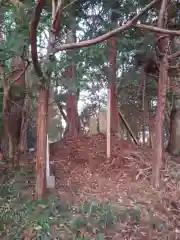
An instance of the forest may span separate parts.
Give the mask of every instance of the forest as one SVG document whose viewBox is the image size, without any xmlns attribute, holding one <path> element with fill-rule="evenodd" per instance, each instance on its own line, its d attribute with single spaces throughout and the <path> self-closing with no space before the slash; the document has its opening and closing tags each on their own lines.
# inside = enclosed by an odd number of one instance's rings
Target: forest
<svg viewBox="0 0 180 240">
<path fill-rule="evenodd" d="M 180 199 L 180 60 L 180 2 L 176 0 L 58 0 L 0 0 L 0 154 L 0 238 L 4 240 L 22 239 L 26 240 L 39 239 L 85 240 L 157 239 L 180 240 L 180 223 L 179 219 Z"/>
</svg>

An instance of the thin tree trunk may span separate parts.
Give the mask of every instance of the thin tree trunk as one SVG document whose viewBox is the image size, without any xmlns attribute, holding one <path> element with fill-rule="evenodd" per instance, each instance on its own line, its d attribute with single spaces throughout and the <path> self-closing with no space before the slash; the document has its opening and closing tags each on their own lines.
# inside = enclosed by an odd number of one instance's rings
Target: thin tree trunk
<svg viewBox="0 0 180 240">
<path fill-rule="evenodd" d="M 29 104 L 30 99 L 29 98 L 27 95 L 24 102 L 24 105 L 22 115 L 21 132 L 20 143 L 20 147 L 19 145 L 20 151 L 21 153 L 26 154 L 28 149 L 27 138 L 28 124 L 29 126 L 28 121 L 29 121 L 28 118 L 29 118 L 28 114 L 30 109 Z"/>
<path fill-rule="evenodd" d="M 169 136 L 167 149 L 168 153 L 174 156 L 179 156 L 180 154 L 180 143 L 179 145 L 180 139 L 180 126 L 179 122 L 180 116 L 180 104 L 179 100 L 180 98 L 178 82 L 179 82 L 179 78 L 177 72 L 178 71 L 177 69 L 173 69 L 173 71 L 171 71 L 171 76 L 169 86 L 170 84 L 169 91 L 171 91 L 173 93 L 171 102 L 173 106 L 171 110 L 170 106 L 167 106 L 169 114 L 168 113 L 166 114 L 170 116 L 167 116 L 168 130 Z M 179 44 L 177 42 L 175 37 L 173 36 L 171 36 L 171 51 L 174 53 L 179 46 Z M 174 58 L 170 61 L 170 65 L 172 66 L 176 66 L 177 62 L 177 60 L 178 59 Z M 174 96 L 176 96 L 175 100 L 174 97 Z M 168 103 L 167 103 L 168 105 L 170 104 Z"/>
<path fill-rule="evenodd" d="M 110 96 L 111 114 L 111 128 L 110 126 L 111 132 L 112 134 L 116 134 L 118 131 L 118 113 L 117 108 L 116 89 L 116 64 L 117 46 L 117 37 L 115 36 L 111 38 L 110 39 L 108 44 L 109 52 L 109 87 L 111 92 Z"/>
<path fill-rule="evenodd" d="M 167 87 L 168 71 L 169 65 L 168 67 L 167 52 L 169 45 L 169 38 L 161 35 L 159 35 L 158 38 L 158 47 L 163 56 L 160 56 L 160 65 L 158 85 L 158 95 L 157 102 L 156 117 L 155 132 L 156 136 L 154 150 L 154 159 L 152 171 L 152 183 L 154 187 L 159 187 L 160 183 L 160 169 L 162 165 L 163 149 L 163 131 L 165 114 L 166 96 Z M 167 10 L 168 0 L 163 0 L 161 6 L 159 13 L 158 23 L 158 27 L 162 28 L 166 28 L 167 22 Z"/>
<path fill-rule="evenodd" d="M 158 97 L 156 115 L 155 134 L 156 136 L 154 148 L 154 156 L 153 173 L 153 177 L 152 179 L 154 187 L 158 187 L 159 186 L 160 176 L 160 169 L 162 165 L 163 142 L 163 135 L 164 117 L 165 113 L 166 93 L 166 87 L 168 70 L 167 67 L 167 62 L 164 58 L 160 65 L 160 73 L 158 85 Z"/>
<path fill-rule="evenodd" d="M 7 111 L 8 95 L 8 89 L 6 85 L 4 71 L 4 69 L 2 65 L 0 65 L 0 78 L 2 84 L 3 84 L 2 88 L 3 86 L 3 132 L 1 138 L 1 148 L 6 158 L 7 156 L 8 158 L 8 115 Z M 2 26 L 4 17 L 3 13 L 0 13 L 0 26 Z M 0 28 L 0 41 L 3 41 L 3 33 Z"/>
<path fill-rule="evenodd" d="M 119 119 L 117 106 L 116 89 L 116 68 L 117 48 L 117 36 L 115 35 L 108 40 L 108 45 L 109 65 L 109 77 L 108 75 L 109 86 L 110 92 L 111 90 L 110 96 L 111 116 L 110 115 L 111 121 L 110 119 L 111 124 L 110 128 L 111 132 L 111 134 L 115 134 L 118 133 L 119 123 Z M 118 2 L 117 1 L 114 1 L 110 2 L 111 15 L 110 16 L 111 23 L 111 27 L 114 28 L 117 26 L 117 21 L 118 17 L 117 10 L 119 6 Z"/>
</svg>

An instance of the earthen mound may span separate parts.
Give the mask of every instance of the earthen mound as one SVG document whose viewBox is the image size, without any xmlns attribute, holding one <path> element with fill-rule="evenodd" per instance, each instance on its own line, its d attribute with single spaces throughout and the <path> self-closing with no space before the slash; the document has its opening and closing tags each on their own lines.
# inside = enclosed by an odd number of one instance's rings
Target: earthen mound
<svg viewBox="0 0 180 240">
<path fill-rule="evenodd" d="M 138 147 L 129 141 L 121 140 L 117 136 L 112 136 L 112 150 L 111 159 L 107 160 L 106 153 L 106 136 L 103 134 L 98 134 L 90 136 L 83 136 L 67 138 L 62 141 L 55 143 L 51 144 L 50 148 L 50 152 L 52 156 L 53 161 L 57 163 L 60 161 L 73 162 L 76 164 L 84 164 L 88 163 L 92 171 L 101 165 L 107 163 L 116 162 L 116 165 L 121 165 L 123 162 L 123 157 L 128 154 L 137 152 L 150 151 L 147 149 Z"/>
</svg>

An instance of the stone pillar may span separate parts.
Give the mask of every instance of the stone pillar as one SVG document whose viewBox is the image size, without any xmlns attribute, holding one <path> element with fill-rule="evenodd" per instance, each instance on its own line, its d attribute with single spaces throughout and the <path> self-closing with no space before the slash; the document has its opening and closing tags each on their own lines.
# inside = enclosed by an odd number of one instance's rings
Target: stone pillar
<svg viewBox="0 0 180 240">
<path fill-rule="evenodd" d="M 97 134 L 98 133 L 97 128 L 98 127 L 97 124 L 97 118 L 93 116 L 90 116 L 89 123 L 89 135 Z"/>
<path fill-rule="evenodd" d="M 107 124 L 107 113 L 105 109 L 101 109 L 99 112 L 99 131 L 102 133 L 106 134 Z"/>
</svg>

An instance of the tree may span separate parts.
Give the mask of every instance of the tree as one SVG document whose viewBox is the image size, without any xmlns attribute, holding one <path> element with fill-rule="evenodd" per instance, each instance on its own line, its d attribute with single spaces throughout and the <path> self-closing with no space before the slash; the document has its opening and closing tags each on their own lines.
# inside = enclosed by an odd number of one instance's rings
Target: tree
<svg viewBox="0 0 180 240">
<path fill-rule="evenodd" d="M 70 62 L 71 62 L 70 66 L 67 66 L 65 70 L 65 76 L 68 83 L 67 104 L 66 102 L 67 122 L 66 120 L 67 126 L 65 132 L 66 137 L 67 136 L 77 136 L 80 130 L 80 123 L 79 121 L 77 109 L 78 93 L 79 92 L 75 85 L 76 81 L 76 68 L 75 57 L 75 53 L 72 49 L 67 52 L 67 57 L 70 58 Z M 72 43 L 76 42 L 76 12 L 71 8 L 69 12 L 70 20 L 69 19 L 69 24 L 67 27 L 67 43 Z"/>
<path fill-rule="evenodd" d="M 25 32 L 17 32 L 13 35 L 11 30 L 4 43 L 6 47 L 11 43 L 13 36 L 21 39 L 22 34 L 22 41 L 16 51 L 12 51 L 12 46 L 7 48 L 11 50 L 6 52 L 6 56 L 12 58 L 19 56 L 18 52 L 25 42 L 27 47 L 31 46 L 30 60 L 36 75 L 36 88 L 38 85 L 38 105 L 37 110 L 38 114 L 37 125 L 37 152 L 36 165 L 37 174 L 36 195 L 39 200 L 43 197 L 45 183 L 45 157 L 49 87 L 58 83 L 62 90 L 61 95 L 64 104 L 60 103 L 59 107 L 67 123 L 67 135 L 78 135 L 80 129 L 77 111 L 77 103 L 79 92 L 86 89 L 89 93 L 92 85 L 92 80 L 96 81 L 93 87 L 98 88 L 107 86 L 107 76 L 109 80 L 112 96 L 111 102 L 112 114 L 112 132 L 117 132 L 117 103 L 115 98 L 116 92 L 120 93 L 119 89 L 123 89 L 117 99 L 121 99 L 121 105 L 125 109 L 131 123 L 139 136 L 143 135 L 145 140 L 146 124 L 145 120 L 141 120 L 143 113 L 145 116 L 144 104 L 153 102 L 156 96 L 154 92 L 156 82 L 151 80 L 158 80 L 159 88 L 157 115 L 156 134 L 158 133 L 159 139 L 154 150 L 155 161 L 153 171 L 157 184 L 159 177 L 159 161 L 162 157 L 162 147 L 163 121 L 165 94 L 165 85 L 163 85 L 163 100 L 162 100 L 160 91 L 162 87 L 161 83 L 163 78 L 162 73 L 165 74 L 165 58 L 159 57 L 162 68 L 160 72 L 156 71 L 156 76 L 149 80 L 149 74 L 152 73 L 148 68 L 151 64 L 145 55 L 139 54 L 146 59 L 138 58 L 138 49 L 145 50 L 150 47 L 154 53 L 153 44 L 148 42 L 150 38 L 154 38 L 153 34 L 148 32 L 153 32 L 160 35 L 165 35 L 180 36 L 179 31 L 167 29 L 159 22 L 159 27 L 154 27 L 155 23 L 150 19 L 158 17 L 156 11 L 147 12 L 152 8 L 158 9 L 160 1 L 154 0 L 149 4 L 146 2 L 137 4 L 137 1 L 130 7 L 128 0 L 122 4 L 122 12 L 116 12 L 118 2 L 114 1 L 108 5 L 106 1 L 69 1 L 67 5 L 57 4 L 57 1 L 52 1 L 52 11 L 50 4 L 42 0 L 36 2 L 32 2 L 27 11 L 19 11 L 24 17 L 26 12 L 30 18 L 30 38 L 27 34 L 27 26 L 19 25 L 21 30 L 25 27 Z M 140 65 L 146 86 L 141 94 L 133 93 L 134 88 L 136 92 L 138 88 L 138 79 L 140 75 Z M 7 16 L 8 20 L 4 21 L 4 25 L 8 29 L 9 23 L 14 23 L 11 13 L 14 5 L 5 5 L 9 9 Z M 86 29 L 81 28 L 82 35 L 78 38 L 82 41 L 76 42 L 75 37 L 75 31 L 78 32 L 82 23 L 88 27 Z M 43 36 L 48 33 L 48 40 L 45 47 L 46 54 L 39 50 L 45 49 L 41 46 Z M 67 28 L 71 33 L 71 40 L 64 44 L 67 33 Z M 135 127 L 133 113 L 136 113 L 138 119 Z M 160 48 L 165 40 L 164 36 L 158 43 Z M 116 75 L 117 67 L 121 69 L 122 75 Z M 126 82 L 126 87 L 123 81 L 133 77 L 134 81 Z M 29 60 L 22 58 L 25 64 L 30 65 Z M 21 130 L 21 124 L 16 124 L 16 129 Z M 112 9 L 111 19 L 109 22 L 108 15 Z M 138 19 L 149 24 L 137 23 Z M 158 63 L 151 57 L 156 68 Z M 144 93 L 150 91 L 149 99 Z M 136 14 L 134 17 L 130 16 L 133 10 Z M 115 28 L 119 21 L 122 25 L 119 27 Z M 110 50 L 107 57 L 104 50 Z M 137 62 L 137 66 L 133 61 L 134 57 Z M 20 75 L 23 76 L 26 66 Z M 93 13 L 98 8 L 98 14 Z M 123 32 L 125 36 L 118 37 Z M 107 64 L 108 60 L 110 64 L 109 69 Z M 101 82 L 97 79 L 102 76 Z M 163 48 L 160 52 L 164 55 Z M 121 93 L 126 90 L 126 95 Z M 15 11 L 14 16 L 19 15 Z M 108 45 L 105 45 L 105 41 L 108 41 Z M 82 47 L 90 47 L 86 49 L 82 49 Z M 75 54 L 75 48 L 79 54 Z M 33 7 L 34 13 L 30 12 Z M 128 106 L 133 106 L 130 110 Z M 108 32 L 109 28 L 113 30 Z M 101 102 L 101 99 L 95 102 Z M 60 53 L 58 57 L 56 53 Z M 153 82 L 153 86 L 149 85 Z M 66 50 L 66 53 L 61 51 Z M 147 78 L 145 81 L 145 74 Z"/>
<path fill-rule="evenodd" d="M 110 91 L 110 95 L 111 115 L 111 133 L 116 134 L 118 131 L 119 124 L 117 104 L 116 91 L 116 73 L 117 69 L 116 65 L 117 47 L 117 35 L 113 36 L 108 40 L 109 64 L 109 74 L 108 78 Z M 111 25 L 112 29 L 116 28 L 118 21 L 119 13 L 118 15 L 117 10 L 119 7 L 119 2 L 117 1 L 112 1 L 110 5 L 111 15 L 110 20 L 111 18 Z"/>
</svg>

